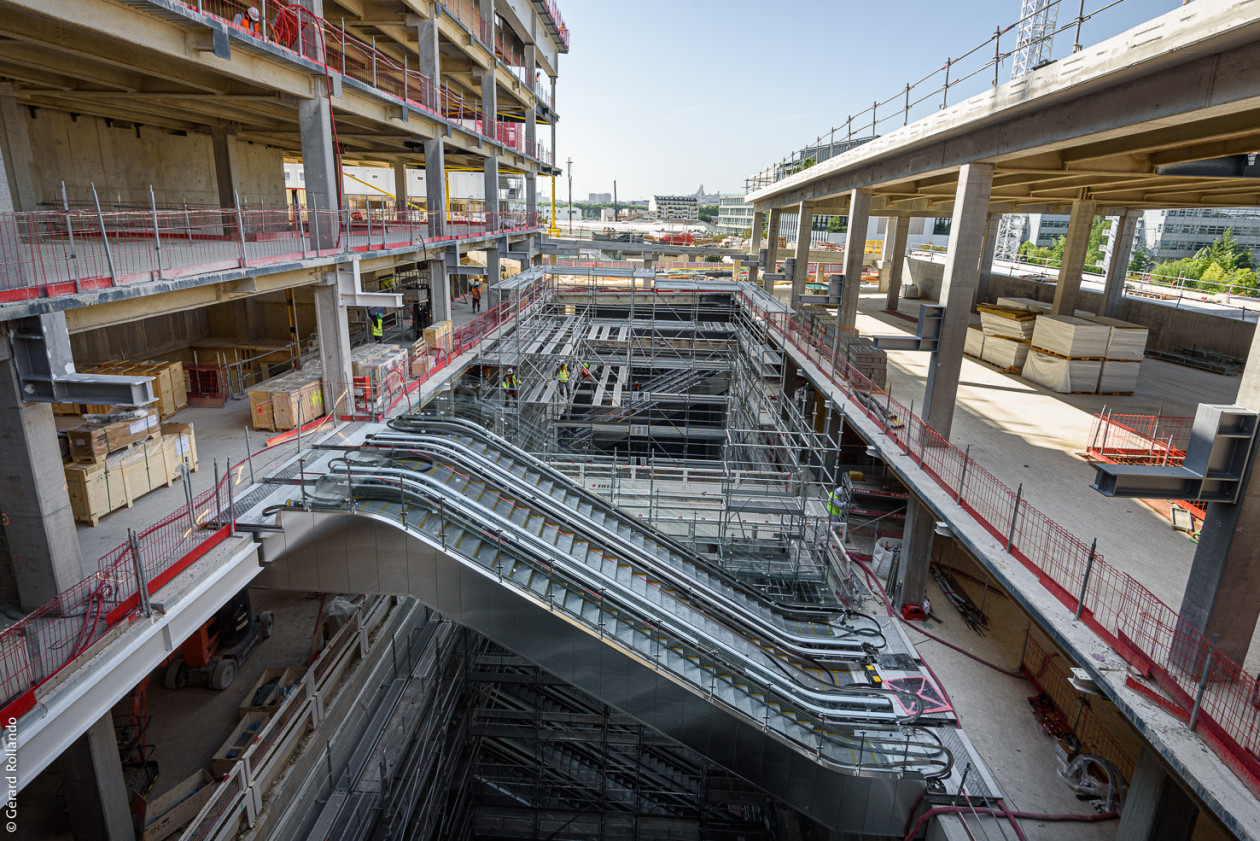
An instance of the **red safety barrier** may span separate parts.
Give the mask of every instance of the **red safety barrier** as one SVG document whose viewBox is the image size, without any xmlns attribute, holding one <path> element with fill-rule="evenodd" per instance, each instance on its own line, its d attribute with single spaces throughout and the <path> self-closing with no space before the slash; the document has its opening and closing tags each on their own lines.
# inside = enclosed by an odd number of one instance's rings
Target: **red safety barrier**
<svg viewBox="0 0 1260 841">
<path fill-rule="evenodd" d="M 810 330 L 788 314 L 764 312 L 747 293 L 739 292 L 742 302 L 759 316 L 766 328 L 813 361 L 824 375 L 898 446 L 987 530 L 1006 546 L 1008 552 L 1036 575 L 1043 586 L 1073 611 L 1080 604 L 1082 621 L 1187 710 L 1202 688 L 1202 699 L 1196 729 L 1253 792 L 1260 795 L 1260 683 L 1230 659 L 1136 579 L 1106 562 L 1101 553 L 1036 508 L 949 442 L 835 354 L 821 329 Z"/>
<path fill-rule="evenodd" d="M 171 279 L 243 268 L 282 264 L 307 258 L 415 246 L 480 237 L 495 233 L 539 231 L 537 214 L 511 211 L 427 214 L 422 211 L 375 207 L 360 210 L 320 211 L 296 208 L 251 209 L 190 207 L 176 210 L 44 211 L 0 214 L 0 303 Z"/>
</svg>

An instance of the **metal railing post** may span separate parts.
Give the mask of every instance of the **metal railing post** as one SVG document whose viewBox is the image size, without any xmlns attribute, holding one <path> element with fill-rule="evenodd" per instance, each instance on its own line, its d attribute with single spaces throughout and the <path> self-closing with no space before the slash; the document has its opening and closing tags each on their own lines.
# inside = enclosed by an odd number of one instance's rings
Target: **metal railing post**
<svg viewBox="0 0 1260 841">
<path fill-rule="evenodd" d="M 90 187 L 101 233 L 103 246 L 110 278 L 112 285 L 116 286 L 118 282 L 117 274 L 105 222 L 101 208 L 98 194 L 93 182 Z"/>
<path fill-rule="evenodd" d="M 1000 25 L 995 28 L 994 42 L 995 46 L 994 59 L 993 58 L 994 68 L 993 84 L 996 88 L 999 84 L 999 69 L 1001 56 L 1000 47 L 1000 42 L 1001 28 Z"/>
<path fill-rule="evenodd" d="M 940 107 L 941 110 L 945 109 L 947 106 L 950 71 L 953 59 L 947 58 L 945 68 L 944 66 L 945 74 L 942 101 Z"/>
<path fill-rule="evenodd" d="M 1194 730 L 1207 686 L 1209 672 L 1215 652 L 1215 645 L 1220 633 L 1213 633 L 1205 658 L 1191 714 L 1187 723 L 1187 728 L 1192 731 Z"/>
<path fill-rule="evenodd" d="M 191 486 L 191 472 L 189 463 L 186 456 L 181 466 L 182 474 L 182 482 L 185 493 L 187 514 L 189 518 L 189 526 L 190 530 L 195 529 L 197 524 L 195 519 L 194 502 Z"/>
<path fill-rule="evenodd" d="M 219 468 L 216 458 L 213 463 L 214 471 L 215 517 L 215 528 L 222 527 L 221 513 L 222 515 L 221 502 L 220 479 Z"/>
<path fill-rule="evenodd" d="M 234 488 L 235 484 L 232 480 L 232 475 L 229 467 L 226 477 L 227 479 L 227 494 L 229 510 L 228 514 L 229 528 L 229 534 L 236 537 Z"/>
<path fill-rule="evenodd" d="M 128 533 L 139 602 L 140 607 L 146 617 L 151 617 L 153 613 L 148 591 L 148 582 L 144 574 L 142 554 L 137 535 L 134 531 L 129 529 Z"/>
<path fill-rule="evenodd" d="M 1016 497 L 1014 503 L 1006 544 L 1006 551 L 1010 552 L 1013 544 L 1013 536 L 1015 532 L 1020 505 L 1022 498 L 1022 482 L 1018 487 Z"/>
<path fill-rule="evenodd" d="M 154 245 L 157 267 L 157 279 L 160 280 L 164 279 L 160 238 L 160 232 L 154 190 L 152 184 L 149 184 L 149 191 L 154 237 Z"/>
<path fill-rule="evenodd" d="M 186 234 L 186 239 L 190 244 L 192 241 L 191 222 L 187 203 L 186 200 L 183 204 Z"/>
<path fill-rule="evenodd" d="M 247 460 L 251 477 L 251 485 L 256 483 L 254 471 L 254 467 L 252 461 L 252 450 L 249 439 L 249 426 L 245 425 L 244 429 L 245 433 L 245 444 L 247 452 Z"/>
<path fill-rule="evenodd" d="M 243 216 L 240 204 L 239 193 L 234 193 L 235 211 L 235 215 L 237 230 L 237 238 L 239 249 L 240 266 L 243 268 L 247 266 L 247 259 L 244 235 L 243 222 Z"/>
<path fill-rule="evenodd" d="M 961 472 L 960 480 L 956 495 L 956 499 L 960 504 L 963 494 L 969 461 L 970 444 L 968 444 L 965 451 Z"/>
<path fill-rule="evenodd" d="M 307 500 L 304 473 L 304 456 L 299 458 L 299 482 L 303 509 L 307 508 Z"/>
<path fill-rule="evenodd" d="M 1081 39 L 1081 33 L 1084 20 L 1084 10 L 1085 0 L 1080 0 L 1078 11 L 1073 49 L 1074 54 L 1082 50 Z"/>
<path fill-rule="evenodd" d="M 79 277 L 76 249 L 72 222 L 65 183 L 61 180 L 61 192 L 65 216 L 69 250 L 67 256 L 69 263 L 68 268 L 70 276 L 75 282 L 75 292 L 82 292 Z"/>
<path fill-rule="evenodd" d="M 1084 602 L 1092 573 L 1096 555 L 1097 538 L 1092 541 L 1086 563 L 1086 567 L 1081 587 L 1078 596 L 1078 602 L 1074 612 L 1074 619 L 1079 620 L 1083 611 Z"/>
</svg>

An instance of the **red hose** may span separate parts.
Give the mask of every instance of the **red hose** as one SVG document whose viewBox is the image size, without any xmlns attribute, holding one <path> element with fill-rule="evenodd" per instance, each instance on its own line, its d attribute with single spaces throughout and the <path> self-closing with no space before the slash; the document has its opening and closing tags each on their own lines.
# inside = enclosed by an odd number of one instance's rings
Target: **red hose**
<svg viewBox="0 0 1260 841">
<path fill-rule="evenodd" d="M 979 813 L 1010 818 L 1021 839 L 1025 838 L 1022 832 L 1014 822 L 1013 818 L 1047 822 L 1097 822 L 1119 818 L 1119 812 L 1087 814 L 1048 814 L 1017 812 L 1003 809 L 999 811 L 987 806 L 964 807 L 956 806 L 944 806 L 931 809 L 920 816 L 909 833 L 905 836 L 904 841 L 912 841 L 925 821 L 929 818 L 942 814 L 962 814 Z"/>
</svg>

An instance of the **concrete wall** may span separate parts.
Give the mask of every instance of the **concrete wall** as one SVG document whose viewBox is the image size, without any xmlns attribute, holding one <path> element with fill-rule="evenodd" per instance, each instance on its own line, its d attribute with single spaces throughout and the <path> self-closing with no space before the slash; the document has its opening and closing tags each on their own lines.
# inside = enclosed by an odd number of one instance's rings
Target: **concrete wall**
<svg viewBox="0 0 1260 841">
<path fill-rule="evenodd" d="M 1256 325 L 1242 320 L 1189 310 L 1183 310 L 1142 298 L 1126 297 L 1121 302 L 1118 318 L 1150 328 L 1148 347 L 1161 350 L 1175 350 L 1180 347 L 1194 347 L 1226 353 L 1243 359 L 1247 358 Z M 984 303 L 994 303 L 998 297 L 1023 297 L 1050 303 L 1053 299 L 1056 284 L 1036 281 L 993 273 L 990 285 L 990 299 Z M 943 276 L 943 263 L 919 259 L 907 259 L 906 273 L 923 291 L 923 298 L 938 300 Z M 1080 295 L 1080 310 L 1098 313 L 1103 308 L 1102 293 L 1082 288 Z"/>
<path fill-rule="evenodd" d="M 128 323 L 71 334 L 71 348 L 76 365 L 85 365 L 120 359 L 142 360 L 156 358 L 210 335 L 206 309 L 196 309 L 176 313 L 161 315 Z"/>
<path fill-rule="evenodd" d="M 102 119 L 44 109 L 20 109 L 29 133 L 33 159 L 30 169 L 37 202 L 60 206 L 63 179 L 71 203 L 90 202 L 89 185 L 95 182 L 103 207 L 115 201 L 148 204 L 148 186 L 152 184 L 158 202 L 219 205 L 212 143 L 209 134 L 174 134 L 158 128 L 114 122 L 111 127 Z M 260 201 L 283 208 L 285 192 L 280 150 L 232 138 L 237 145 L 237 187 L 243 198 L 256 205 Z"/>
</svg>

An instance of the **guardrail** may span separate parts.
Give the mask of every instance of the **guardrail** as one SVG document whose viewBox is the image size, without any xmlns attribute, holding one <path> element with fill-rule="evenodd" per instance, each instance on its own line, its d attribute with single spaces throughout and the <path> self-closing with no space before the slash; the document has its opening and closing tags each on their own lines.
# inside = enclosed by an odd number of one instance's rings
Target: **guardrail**
<svg viewBox="0 0 1260 841">
<path fill-rule="evenodd" d="M 539 231 L 537 213 L 456 212 L 430 215 L 421 210 L 374 208 L 319 211 L 299 208 L 262 209 L 187 207 L 179 210 L 60 210 L 0 214 L 0 304 L 10 302 L 180 278 L 206 273 L 277 264 L 308 258 L 448 242 L 507 232 Z"/>
<path fill-rule="evenodd" d="M 1021 45 L 1033 53 L 1044 50 L 1049 59 L 1054 38 L 1059 34 L 1073 33 L 1072 54 L 1081 51 L 1084 25 L 1110 9 L 1124 4 L 1125 0 L 1105 0 L 1096 8 L 1086 12 L 1083 0 L 1078 7 L 1069 7 L 1073 16 L 1049 31 L 1039 31 L 1032 21 L 1041 11 L 1025 16 L 1008 25 L 997 25 L 986 40 L 958 56 L 946 58 L 943 64 L 883 99 L 874 100 L 870 107 L 846 117 L 844 122 L 820 134 L 814 141 L 787 155 L 779 162 L 746 179 L 746 193 L 763 188 L 844 153 L 860 143 L 876 138 L 881 126 L 894 129 L 948 107 L 952 93 L 955 102 L 1001 84 L 1002 64 L 1017 54 Z M 1026 25 L 1032 30 L 1023 46 L 1016 41 L 1023 34 L 1011 32 Z M 1062 0 L 1055 0 L 1045 7 L 1056 12 L 1063 7 Z M 1170 9 L 1182 4 L 1166 0 L 1165 5 Z"/>
<path fill-rule="evenodd" d="M 1151 679 L 1172 701 L 1159 695 L 1160 702 L 1178 712 L 1253 793 L 1260 796 L 1260 683 L 1132 576 L 1108 563 L 1093 543 L 1087 543 L 1023 499 L 1022 487 L 1014 491 L 841 358 L 821 332 L 812 332 L 788 314 L 766 312 L 744 291 L 737 295 L 753 317 L 761 319 L 768 331 L 806 356 L 879 429 L 986 530 L 1005 545 L 1006 551 L 1036 575 L 1044 587 L 1145 677 Z M 1130 676 L 1128 686 L 1151 697 L 1156 691 Z"/>
<path fill-rule="evenodd" d="M 431 356 L 430 367 L 421 377 L 383 384 L 378 390 L 365 382 L 342 384 L 331 414 L 271 439 L 267 446 L 230 467 L 212 488 L 186 499 L 186 503 L 98 560 L 98 571 L 12 625 L 0 630 L 0 720 L 18 719 L 35 706 L 37 689 L 114 630 L 141 617 L 143 608 L 136 570 L 139 566 L 148 596 L 153 594 L 191 564 L 226 539 L 233 531 L 235 513 L 231 502 L 252 458 L 310 432 L 334 420 L 382 420 L 404 402 L 416 399 L 419 387 L 461 355 L 477 346 L 505 324 L 536 303 L 543 290 L 538 282 L 448 335 Z"/>
<path fill-rule="evenodd" d="M 426 74 L 410 67 L 406 55 L 401 63 L 376 47 L 374 38 L 368 43 L 346 33 L 344 18 L 340 25 L 313 14 L 300 5 L 254 0 L 183 0 L 185 5 L 201 14 L 219 19 L 230 26 L 240 37 L 253 38 L 295 54 L 330 71 L 366 84 L 379 92 L 435 115 L 474 134 L 496 139 L 496 121 L 486 119 L 479 98 L 442 84 L 436 84 Z M 495 40 L 488 24 L 467 0 L 450 0 L 444 5 L 455 10 L 453 15 L 489 49 Z M 260 11 L 256 30 L 249 24 L 251 7 Z M 518 149 L 528 156 L 533 156 L 533 150 Z"/>
</svg>

